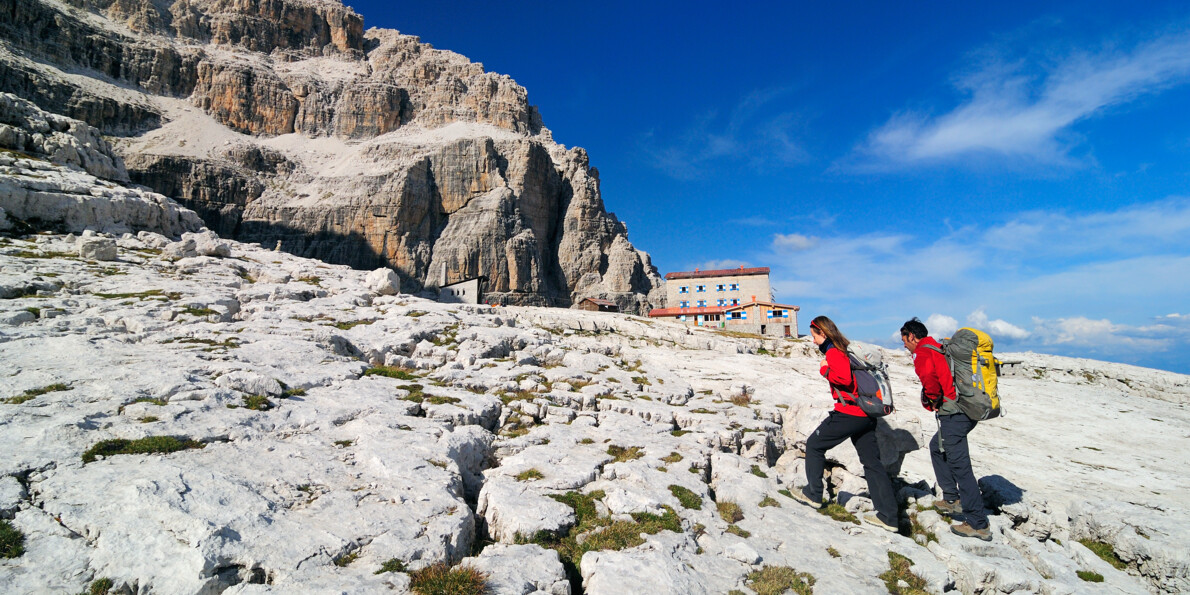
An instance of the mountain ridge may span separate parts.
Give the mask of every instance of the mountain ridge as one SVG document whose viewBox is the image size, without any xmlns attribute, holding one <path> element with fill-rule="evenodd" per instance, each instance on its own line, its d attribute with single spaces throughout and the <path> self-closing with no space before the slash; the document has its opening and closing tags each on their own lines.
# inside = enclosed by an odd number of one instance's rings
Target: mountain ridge
<svg viewBox="0 0 1190 595">
<path fill-rule="evenodd" d="M 199 213 L 210 228 L 224 236 L 283 248 L 296 254 L 364 268 L 391 265 L 407 287 L 430 287 L 472 276 L 488 276 L 491 297 L 500 302 L 567 306 L 586 296 L 613 299 L 626 311 L 641 312 L 664 302 L 660 278 L 648 255 L 627 242 L 627 227 L 604 208 L 597 175 L 585 151 L 556 144 L 522 86 L 452 52 L 434 49 L 415 37 L 384 29 L 363 29 L 363 18 L 337 2 L 254 1 L 72 2 L 13 0 L 13 12 L 0 12 L 0 69 L 5 76 L 0 89 L 33 101 L 46 110 L 83 120 L 103 131 L 125 160 L 131 180 L 165 194 Z M 202 142 L 205 137 L 223 138 L 221 145 Z M 362 168 L 342 167 L 357 157 Z"/>
</svg>

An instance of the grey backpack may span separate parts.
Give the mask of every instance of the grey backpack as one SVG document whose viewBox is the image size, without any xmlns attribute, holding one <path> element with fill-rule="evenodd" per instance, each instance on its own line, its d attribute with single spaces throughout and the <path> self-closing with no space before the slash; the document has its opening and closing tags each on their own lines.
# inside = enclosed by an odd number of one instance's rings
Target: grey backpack
<svg viewBox="0 0 1190 595">
<path fill-rule="evenodd" d="M 855 380 L 857 389 L 854 395 L 857 404 L 868 417 L 882 417 L 890 414 L 895 411 L 890 380 L 880 350 L 876 347 L 860 343 L 852 343 L 849 347 L 850 366 Z"/>
</svg>

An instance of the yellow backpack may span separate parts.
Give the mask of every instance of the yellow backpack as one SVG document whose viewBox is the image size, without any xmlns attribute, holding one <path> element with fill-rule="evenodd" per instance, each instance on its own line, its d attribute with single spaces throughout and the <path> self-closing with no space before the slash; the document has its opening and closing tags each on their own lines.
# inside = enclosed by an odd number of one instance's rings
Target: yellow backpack
<svg viewBox="0 0 1190 595">
<path fill-rule="evenodd" d="M 956 389 L 958 407 L 971 419 L 980 421 L 1000 416 L 1002 412 L 997 386 L 997 361 L 993 354 L 994 341 L 987 333 L 973 328 L 962 328 L 955 332 L 953 336 L 941 341 L 942 349 L 927 346 L 942 353 L 946 358 L 950 367 Z"/>
</svg>

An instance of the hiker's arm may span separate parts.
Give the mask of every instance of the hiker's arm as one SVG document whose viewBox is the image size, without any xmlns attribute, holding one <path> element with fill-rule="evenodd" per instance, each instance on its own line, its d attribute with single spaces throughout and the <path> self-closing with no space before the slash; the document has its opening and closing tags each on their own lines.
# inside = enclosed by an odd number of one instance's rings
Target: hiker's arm
<svg viewBox="0 0 1190 595">
<path fill-rule="evenodd" d="M 923 406 L 928 401 L 937 403 L 943 394 L 944 387 L 940 379 L 940 373 L 933 357 L 926 355 L 931 352 L 925 351 L 925 353 L 919 353 L 914 362 L 916 372 L 922 384 L 923 394 Z M 953 381 L 951 381 L 951 391 L 953 395 Z M 946 372 L 949 379 L 949 372 L 947 368 Z"/>
<path fill-rule="evenodd" d="M 940 394 L 944 396 L 947 401 L 953 401 L 957 399 L 957 394 L 950 368 L 946 361 L 945 357 L 940 357 L 935 360 L 935 366 L 940 387 Z"/>
<path fill-rule="evenodd" d="M 831 384 L 845 386 L 850 386 L 853 380 L 850 363 L 846 355 L 837 349 L 829 349 L 826 354 L 826 365 L 820 368 L 820 374 L 826 378 Z"/>
</svg>

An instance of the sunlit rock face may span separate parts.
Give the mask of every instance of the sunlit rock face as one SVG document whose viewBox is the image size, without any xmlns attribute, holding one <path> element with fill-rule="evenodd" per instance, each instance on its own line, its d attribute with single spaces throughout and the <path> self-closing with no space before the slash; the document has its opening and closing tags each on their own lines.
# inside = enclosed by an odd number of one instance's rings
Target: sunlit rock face
<svg viewBox="0 0 1190 595">
<path fill-rule="evenodd" d="M 100 131 L 122 159 L 131 181 L 170 197 L 198 213 L 208 227 L 229 238 L 275 246 L 292 253 L 360 268 L 393 267 L 409 290 L 485 276 L 490 299 L 506 303 L 567 306 L 584 297 L 605 297 L 636 313 L 662 304 L 661 281 L 648 256 L 628 242 L 626 226 L 604 208 L 597 174 L 584 150 L 556 144 L 524 89 L 507 76 L 486 72 L 481 65 L 392 30 L 363 29 L 363 18 L 338 2 L 313 0 L 72 0 L 65 2 L 14 0 L 14 11 L 0 11 L 0 89 L 29 100 L 45 111 L 84 121 Z"/>
</svg>

